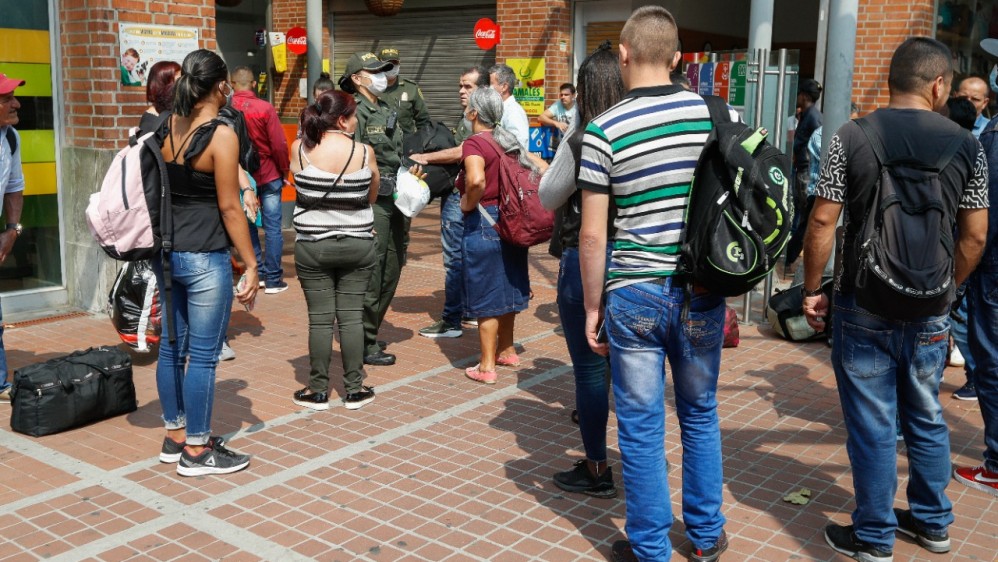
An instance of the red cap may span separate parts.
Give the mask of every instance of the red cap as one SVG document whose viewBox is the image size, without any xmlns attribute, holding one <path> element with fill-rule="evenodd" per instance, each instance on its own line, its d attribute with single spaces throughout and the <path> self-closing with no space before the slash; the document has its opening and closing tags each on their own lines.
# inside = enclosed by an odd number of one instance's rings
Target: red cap
<svg viewBox="0 0 998 562">
<path fill-rule="evenodd" d="M 25 84 L 24 80 L 7 77 L 4 73 L 0 73 L 0 95 L 5 95 L 13 92 L 16 88 Z"/>
</svg>

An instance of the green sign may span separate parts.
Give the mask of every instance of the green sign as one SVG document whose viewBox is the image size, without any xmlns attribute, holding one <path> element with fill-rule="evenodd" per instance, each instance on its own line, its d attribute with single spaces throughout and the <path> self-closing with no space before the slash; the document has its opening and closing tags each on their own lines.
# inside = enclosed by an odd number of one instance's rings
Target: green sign
<svg viewBox="0 0 998 562">
<path fill-rule="evenodd" d="M 747 67 L 745 60 L 740 60 L 731 62 L 730 71 L 730 77 L 728 99 L 728 103 L 735 107 L 743 107 L 745 104 L 746 80 Z"/>
</svg>

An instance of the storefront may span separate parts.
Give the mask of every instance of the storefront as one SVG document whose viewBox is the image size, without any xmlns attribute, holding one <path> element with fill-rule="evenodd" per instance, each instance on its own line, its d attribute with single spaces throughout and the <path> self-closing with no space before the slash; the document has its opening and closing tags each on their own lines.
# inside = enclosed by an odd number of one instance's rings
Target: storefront
<svg viewBox="0 0 998 562">
<path fill-rule="evenodd" d="M 980 48 L 980 40 L 990 37 L 998 38 L 998 0 L 938 0 L 935 38 L 948 45 L 953 52 L 955 72 L 960 76 L 973 75 L 987 76 L 995 61 Z"/>
<path fill-rule="evenodd" d="M 55 50 L 51 1 L 9 3 L 0 12 L 0 72 L 26 81 L 25 85 L 17 89 L 16 96 L 20 104 L 18 130 L 21 139 L 20 150 L 26 184 L 21 222 L 25 228 L 7 259 L 0 267 L 0 292 L 6 317 L 24 310 L 61 307 L 66 301 L 66 293 L 63 289 L 64 274 L 61 245 L 62 231 L 57 173 L 58 136 L 54 133 L 60 122 L 61 107 L 55 102 L 58 88 L 54 88 L 57 66 L 52 55 Z"/>
</svg>

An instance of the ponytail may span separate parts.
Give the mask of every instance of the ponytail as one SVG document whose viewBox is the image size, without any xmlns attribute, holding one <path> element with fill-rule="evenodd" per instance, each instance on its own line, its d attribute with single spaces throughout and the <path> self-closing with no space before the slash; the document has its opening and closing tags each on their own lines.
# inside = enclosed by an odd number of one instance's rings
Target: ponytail
<svg viewBox="0 0 998 562">
<path fill-rule="evenodd" d="M 228 73 L 225 63 L 216 53 L 205 49 L 198 49 L 188 54 L 183 61 L 180 78 L 176 82 L 174 88 L 174 112 L 180 116 L 189 116 L 193 110 L 194 106 L 212 92 L 215 85 L 227 79 Z"/>
<path fill-rule="evenodd" d="M 355 113 L 357 107 L 355 98 L 341 91 L 329 90 L 320 94 L 314 103 L 307 105 L 300 114 L 299 123 L 302 133 L 302 141 L 306 148 L 311 149 L 319 143 L 325 131 L 337 128 L 337 123 L 341 117 L 349 117 Z"/>
</svg>

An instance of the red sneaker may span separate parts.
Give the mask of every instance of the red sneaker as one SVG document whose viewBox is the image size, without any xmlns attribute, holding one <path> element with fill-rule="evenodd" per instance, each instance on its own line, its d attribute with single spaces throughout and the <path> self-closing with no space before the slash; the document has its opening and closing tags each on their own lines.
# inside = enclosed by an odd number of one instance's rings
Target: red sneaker
<svg viewBox="0 0 998 562">
<path fill-rule="evenodd" d="M 465 373 L 468 378 L 473 380 L 487 384 L 495 384 L 497 379 L 497 375 L 495 371 L 484 371 L 480 370 L 480 366 L 476 364 L 476 366 L 465 369 Z"/>
<path fill-rule="evenodd" d="M 958 481 L 970 487 L 977 489 L 994 496 L 998 497 L 998 473 L 988 471 L 983 466 L 973 467 L 957 468 L 954 472 L 954 478 Z"/>
</svg>

